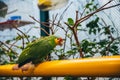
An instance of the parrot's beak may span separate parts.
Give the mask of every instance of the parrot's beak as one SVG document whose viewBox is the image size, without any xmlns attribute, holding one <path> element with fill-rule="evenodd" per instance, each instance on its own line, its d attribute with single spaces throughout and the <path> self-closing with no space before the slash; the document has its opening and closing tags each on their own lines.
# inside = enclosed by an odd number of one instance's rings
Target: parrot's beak
<svg viewBox="0 0 120 80">
<path fill-rule="evenodd" d="M 56 38 L 58 39 L 55 39 L 56 44 L 62 46 L 64 42 L 65 41 L 61 38 Z"/>
<path fill-rule="evenodd" d="M 61 38 L 57 39 L 59 40 L 59 45 L 62 46 L 64 42 L 65 41 Z"/>
</svg>

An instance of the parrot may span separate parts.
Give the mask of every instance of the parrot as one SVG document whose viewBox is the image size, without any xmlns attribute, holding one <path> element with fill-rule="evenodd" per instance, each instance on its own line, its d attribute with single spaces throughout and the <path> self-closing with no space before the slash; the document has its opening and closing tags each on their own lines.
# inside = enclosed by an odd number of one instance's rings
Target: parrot
<svg viewBox="0 0 120 80">
<path fill-rule="evenodd" d="M 58 45 L 62 46 L 63 42 L 63 39 L 61 37 L 53 36 L 55 35 L 51 35 L 49 36 L 43 37 L 36 40 L 28 44 L 24 49 L 18 58 L 19 59 L 15 62 L 18 63 L 14 66 L 13 67 L 12 69 L 15 70 L 21 69 L 23 71 L 27 71 L 28 70 L 31 63 L 35 65 L 36 64 L 41 63 L 46 58 L 49 53 L 51 53 L 54 48 Z"/>
<path fill-rule="evenodd" d="M 65 6 L 68 2 L 68 0 L 38 0 L 38 5 L 39 9 L 44 10 L 42 11 L 46 11 L 59 8 Z"/>
</svg>

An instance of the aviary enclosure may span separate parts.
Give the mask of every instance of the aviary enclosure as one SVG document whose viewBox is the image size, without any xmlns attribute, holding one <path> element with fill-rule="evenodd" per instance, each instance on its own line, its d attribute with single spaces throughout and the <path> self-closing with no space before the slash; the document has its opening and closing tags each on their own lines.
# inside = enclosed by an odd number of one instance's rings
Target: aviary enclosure
<svg viewBox="0 0 120 80">
<path fill-rule="evenodd" d="M 119 29 L 120 23 L 120 0 L 60 0 L 32 0 L 33 1 L 27 0 L 0 0 L 0 80 L 119 80 L 120 74 L 120 27 Z M 27 71 L 22 71 L 21 69 L 17 70 L 12 70 L 13 66 L 17 64 L 17 61 L 20 55 L 29 43 L 34 43 L 38 39 L 47 36 L 51 36 L 49 35 L 54 35 L 63 38 L 64 42 L 62 46 L 57 46 L 46 56 L 42 62 L 38 63 L 37 66 L 30 65 Z M 37 51 L 36 50 L 33 54 Z"/>
</svg>

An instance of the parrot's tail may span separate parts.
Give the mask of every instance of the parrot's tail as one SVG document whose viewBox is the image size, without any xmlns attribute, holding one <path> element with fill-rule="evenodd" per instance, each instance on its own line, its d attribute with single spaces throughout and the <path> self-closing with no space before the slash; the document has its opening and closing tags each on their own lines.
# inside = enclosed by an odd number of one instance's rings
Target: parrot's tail
<svg viewBox="0 0 120 80">
<path fill-rule="evenodd" d="M 18 61 L 18 66 L 19 68 L 26 64 L 31 62 L 31 59 L 29 59 L 25 60 L 26 61 L 19 63 Z"/>
<path fill-rule="evenodd" d="M 19 68 L 26 64 L 27 63 L 19 63 L 18 66 Z"/>
</svg>

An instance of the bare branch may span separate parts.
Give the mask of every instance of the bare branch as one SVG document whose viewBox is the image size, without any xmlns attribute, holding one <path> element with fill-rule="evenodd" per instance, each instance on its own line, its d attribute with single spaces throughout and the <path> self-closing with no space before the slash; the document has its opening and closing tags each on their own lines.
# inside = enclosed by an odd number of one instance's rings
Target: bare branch
<svg viewBox="0 0 120 80">
<path fill-rule="evenodd" d="M 88 19 L 93 15 L 96 13 L 106 9 L 112 8 L 120 5 L 120 4 L 115 5 L 103 8 L 105 7 L 103 6 L 106 6 L 108 4 L 114 0 L 112 0 L 108 2 L 104 5 L 95 11 L 79 19 L 77 23 L 78 24 Z"/>
<path fill-rule="evenodd" d="M 35 19 L 33 16 L 28 16 L 31 18 L 35 21 L 39 23 L 40 24 L 41 24 L 46 27 L 50 27 L 47 25 L 50 23 L 45 22 L 41 22 Z"/>
<path fill-rule="evenodd" d="M 0 42 L 2 44 L 7 48 L 9 49 L 5 51 L 9 52 L 9 50 L 13 52 L 15 52 L 13 53 L 17 55 L 18 54 L 11 49 L 13 48 L 11 48 L 7 45 L 5 44 L 7 43 L 5 43 L 1 41 Z M 3 48 L 2 46 L 1 48 Z"/>
<path fill-rule="evenodd" d="M 12 24 L 14 28 L 24 35 L 28 42 L 30 42 L 26 34 L 22 31 L 17 28 L 17 25 L 13 24 Z"/>
<path fill-rule="evenodd" d="M 45 29 L 41 28 L 40 29 L 45 32 L 48 36 L 50 35 Z"/>
</svg>

